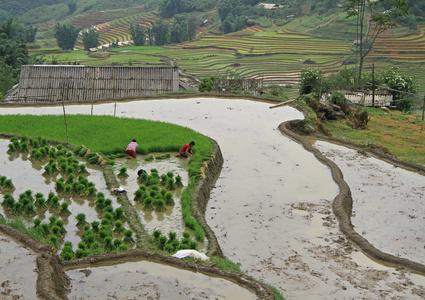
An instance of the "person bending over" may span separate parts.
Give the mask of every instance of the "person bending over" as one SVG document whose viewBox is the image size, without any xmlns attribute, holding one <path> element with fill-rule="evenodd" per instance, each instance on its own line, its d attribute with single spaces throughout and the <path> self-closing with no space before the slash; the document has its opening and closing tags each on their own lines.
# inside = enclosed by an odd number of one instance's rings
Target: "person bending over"
<svg viewBox="0 0 425 300">
<path fill-rule="evenodd" d="M 193 141 L 189 143 L 182 146 L 179 151 L 181 157 L 187 158 L 189 156 L 187 155 L 193 156 L 193 154 L 192 147 L 195 146 L 195 142 Z"/>
<path fill-rule="evenodd" d="M 126 152 L 129 156 L 127 157 L 131 159 L 136 158 L 136 151 L 138 147 L 138 145 L 135 138 L 134 140 L 133 138 L 132 142 L 131 142 L 127 145 Z"/>
</svg>

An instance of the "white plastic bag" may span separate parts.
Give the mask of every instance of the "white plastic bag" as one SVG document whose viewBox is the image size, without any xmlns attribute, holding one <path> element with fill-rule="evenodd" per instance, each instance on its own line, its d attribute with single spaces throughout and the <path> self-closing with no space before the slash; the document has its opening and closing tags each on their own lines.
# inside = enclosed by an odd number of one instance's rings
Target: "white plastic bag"
<svg viewBox="0 0 425 300">
<path fill-rule="evenodd" d="M 204 253 L 201 253 L 195 250 L 179 250 L 173 255 L 172 256 L 180 259 L 188 256 L 194 258 L 194 259 L 198 259 L 204 261 L 205 261 L 209 260 L 209 256 L 208 258 Z"/>
</svg>

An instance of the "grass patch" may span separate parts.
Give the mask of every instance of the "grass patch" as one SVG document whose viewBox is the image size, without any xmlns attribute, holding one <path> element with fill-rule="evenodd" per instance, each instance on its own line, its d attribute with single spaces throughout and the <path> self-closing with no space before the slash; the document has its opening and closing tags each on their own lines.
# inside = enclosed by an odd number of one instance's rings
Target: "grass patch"
<svg viewBox="0 0 425 300">
<path fill-rule="evenodd" d="M 371 118 L 365 130 L 358 130 L 352 129 L 349 123 L 344 120 L 326 122 L 326 127 L 331 131 L 333 136 L 354 142 L 364 145 L 377 144 L 385 147 L 400 160 L 421 165 L 425 165 L 425 140 L 423 137 L 425 129 L 425 121 L 422 121 L 420 116 L 415 114 L 407 114 L 397 111 L 391 111 L 389 114 L 378 108 L 366 108 Z"/>
<path fill-rule="evenodd" d="M 40 242 L 48 244 L 49 242 L 48 238 L 37 228 L 23 219 L 18 217 L 12 219 L 4 218 L 0 218 L 0 222 L 1 224 L 10 226 L 20 231 L 21 232 L 30 236 L 36 240 Z"/>
<path fill-rule="evenodd" d="M 114 154 L 124 152 L 126 145 L 133 139 L 137 139 L 140 143 L 137 153 L 141 154 L 145 154 L 153 152 L 171 152 L 178 151 L 182 145 L 192 140 L 196 141 L 195 153 L 203 157 L 209 157 L 211 149 L 211 143 L 209 139 L 203 135 L 188 128 L 162 122 L 127 118 L 119 118 L 107 116 L 67 115 L 67 121 L 70 144 L 77 145 L 75 146 L 84 145 L 96 152 L 100 152 L 104 154 Z M 0 129 L 2 133 L 16 134 L 22 136 L 44 137 L 48 139 L 66 141 L 66 134 L 63 116 L 4 115 L 0 120 Z M 122 128 L 137 128 L 138 134 L 135 135 L 132 130 L 125 130 Z"/>
</svg>

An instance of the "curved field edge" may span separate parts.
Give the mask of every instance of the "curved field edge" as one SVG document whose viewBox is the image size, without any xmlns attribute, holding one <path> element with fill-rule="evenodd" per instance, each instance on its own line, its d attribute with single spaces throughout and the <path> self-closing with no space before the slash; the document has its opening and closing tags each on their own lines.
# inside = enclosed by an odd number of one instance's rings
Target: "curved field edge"
<svg viewBox="0 0 425 300">
<path fill-rule="evenodd" d="M 266 284 L 260 282 L 251 277 L 236 271 L 225 270 L 218 268 L 216 263 L 191 263 L 163 254 L 141 249 L 132 250 L 125 252 L 103 254 L 99 256 L 92 256 L 86 259 L 76 259 L 69 261 L 60 260 L 49 245 L 36 241 L 31 237 L 9 226 L 0 224 L 0 231 L 36 253 L 37 257 L 36 261 L 38 273 L 37 284 L 37 295 L 43 299 L 65 299 L 69 289 L 70 281 L 65 273 L 64 266 L 68 266 L 72 269 L 79 268 L 88 265 L 94 266 L 99 262 L 121 263 L 136 260 L 146 260 L 192 271 L 200 272 L 209 276 L 219 277 L 236 283 L 256 294 L 259 299 L 274 299 L 281 298 L 280 294 L 274 289 Z M 225 258 L 214 233 L 205 220 L 205 212 L 211 190 L 221 171 L 223 159 L 219 145 L 213 140 L 208 138 L 211 146 L 209 159 L 202 162 L 202 167 L 205 177 L 198 179 L 195 186 L 191 193 L 192 214 L 203 229 L 208 240 L 208 254 L 218 260 Z M 125 208 L 129 223 L 136 235 L 137 247 L 145 248 L 149 241 L 149 237 L 145 231 L 134 209 L 126 195 L 119 195 L 118 200 Z M 108 164 L 102 168 L 105 179 L 108 188 L 118 187 L 116 177 Z M 56 140 L 48 140 L 52 144 L 63 144 L 72 148 L 76 146 Z M 16 135 L 8 133 L 0 133 L 2 138 L 9 138 Z M 15 119 L 18 115 L 12 115 Z"/>
<path fill-rule="evenodd" d="M 350 188 L 345 180 L 341 171 L 334 162 L 327 158 L 306 139 L 300 134 L 304 134 L 303 129 L 305 122 L 297 120 L 281 123 L 278 127 L 281 133 L 289 137 L 303 146 L 306 150 L 310 152 L 322 163 L 328 167 L 331 171 L 332 176 L 339 189 L 339 192 L 333 201 L 333 211 L 337 218 L 339 223 L 339 227 L 343 234 L 352 242 L 359 247 L 364 254 L 370 258 L 386 266 L 400 269 L 404 269 L 420 275 L 425 275 L 425 265 L 408 259 L 399 257 L 382 251 L 376 248 L 365 238 L 355 231 L 351 219 L 353 207 L 353 201 Z M 418 173 L 425 176 L 425 167 L 410 163 L 404 162 L 376 150 L 370 149 L 363 145 L 337 138 L 324 136 L 317 134 L 311 134 L 309 137 L 334 143 L 360 151 L 366 152 L 374 157 L 410 171 Z M 309 114 L 301 108 L 304 113 Z"/>
<path fill-rule="evenodd" d="M 113 265 L 119 263 L 139 261 L 148 261 L 182 269 L 194 272 L 199 272 L 208 276 L 218 277 L 235 283 L 247 289 L 256 294 L 259 299 L 275 299 L 273 290 L 268 286 L 255 280 L 247 275 L 232 271 L 223 270 L 216 267 L 214 263 L 207 262 L 201 263 L 190 263 L 186 261 L 163 254 L 150 251 L 137 249 L 124 252 L 105 254 L 82 259 L 77 259 L 69 261 L 61 261 L 49 245 L 36 241 L 27 235 L 9 226 L 0 224 L 0 232 L 8 236 L 29 249 L 36 253 L 36 261 L 38 276 L 36 285 L 37 295 L 40 299 L 66 299 L 70 285 L 70 280 L 64 271 L 68 270 L 107 264 Z"/>
</svg>

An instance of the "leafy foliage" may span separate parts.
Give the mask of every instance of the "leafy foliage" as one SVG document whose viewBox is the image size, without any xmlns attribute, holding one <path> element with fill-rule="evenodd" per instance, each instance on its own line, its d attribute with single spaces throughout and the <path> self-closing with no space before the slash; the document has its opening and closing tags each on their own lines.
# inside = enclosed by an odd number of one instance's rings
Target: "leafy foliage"
<svg viewBox="0 0 425 300">
<path fill-rule="evenodd" d="M 88 51 L 91 48 L 97 48 L 95 47 L 99 46 L 99 32 L 93 29 L 89 29 L 88 31 L 83 31 L 82 39 L 83 41 L 84 46 L 84 50 Z"/>
<path fill-rule="evenodd" d="M 63 24 L 57 23 L 54 28 L 54 36 L 56 39 L 59 47 L 64 50 L 72 50 L 76 44 L 77 42 L 78 35 L 80 30 L 78 28 L 71 24 Z"/>
<path fill-rule="evenodd" d="M 212 75 L 213 76 L 203 78 L 199 84 L 198 85 L 198 90 L 201 92 L 212 92 L 214 87 L 214 79 L 218 78 L 216 76 Z"/>
<path fill-rule="evenodd" d="M 145 27 L 141 26 L 138 24 L 135 25 L 131 24 L 129 30 L 131 37 L 133 41 L 136 46 L 141 46 L 145 45 Z"/>
<path fill-rule="evenodd" d="M 320 87 L 322 83 L 324 76 L 322 70 L 318 68 L 304 68 L 301 70 L 300 89 L 300 95 L 309 94 L 313 92 L 319 92 Z"/>
</svg>

